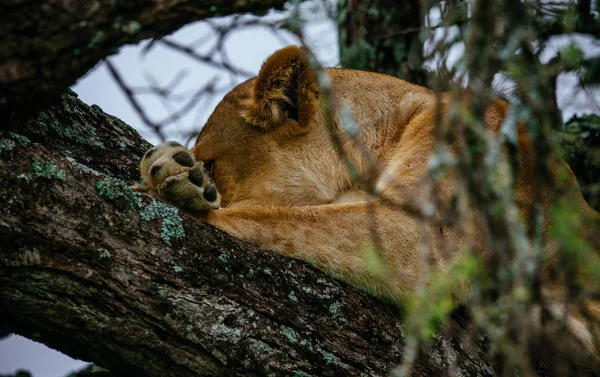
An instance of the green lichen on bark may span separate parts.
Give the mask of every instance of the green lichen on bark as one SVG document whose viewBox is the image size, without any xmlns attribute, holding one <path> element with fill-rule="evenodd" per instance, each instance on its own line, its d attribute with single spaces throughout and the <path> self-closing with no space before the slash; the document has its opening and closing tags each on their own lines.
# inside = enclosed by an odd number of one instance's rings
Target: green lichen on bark
<svg viewBox="0 0 600 377">
<path fill-rule="evenodd" d="M 0 152 L 9 151 L 13 150 L 17 145 L 23 147 L 27 147 L 31 141 L 27 137 L 11 132 L 0 132 Z"/>
<path fill-rule="evenodd" d="M 1 140 L 0 141 L 0 152 L 7 151 L 11 151 L 16 145 L 16 144 L 13 140 L 9 139 L 3 139 Z"/>
<path fill-rule="evenodd" d="M 105 260 L 110 259 L 112 255 L 111 254 L 109 250 L 100 248 L 101 249 L 97 249 L 98 255 L 98 259 L 101 260 Z"/>
<path fill-rule="evenodd" d="M 77 144 L 89 146 L 100 149 L 104 149 L 104 144 L 100 139 L 92 127 L 74 127 L 73 125 L 59 122 L 48 114 L 44 112 L 41 112 L 35 121 L 35 127 L 39 133 L 46 134 L 55 134 L 63 138 L 73 141 Z M 70 111 L 76 111 L 76 109 L 70 109 Z"/>
<path fill-rule="evenodd" d="M 11 138 L 16 142 L 22 147 L 26 147 L 29 145 L 30 141 L 27 137 L 16 133 L 10 132 L 8 132 L 8 136 Z"/>
<path fill-rule="evenodd" d="M 295 331 L 293 329 L 283 325 L 281 327 L 281 331 L 288 339 L 290 341 L 294 343 L 297 342 L 297 335 Z"/>
<path fill-rule="evenodd" d="M 330 314 L 337 314 L 341 306 L 341 303 L 338 301 L 336 301 L 330 305 L 329 310 Z"/>
<path fill-rule="evenodd" d="M 161 230 L 161 238 L 166 245 L 171 245 L 171 239 L 176 238 L 181 238 L 185 237 L 185 232 L 182 225 L 182 221 L 178 209 L 156 200 L 151 200 L 153 201 L 141 210 L 140 214 L 141 218 L 146 221 L 151 221 L 158 218 L 162 219 Z"/>
<path fill-rule="evenodd" d="M 50 180 L 55 179 L 65 181 L 66 177 L 64 171 L 57 167 L 54 163 L 50 162 L 43 162 L 34 157 L 31 165 L 29 173 L 23 173 L 17 177 L 24 179 L 29 182 L 35 180 L 39 178 Z"/>
<path fill-rule="evenodd" d="M 288 298 L 292 301 L 296 303 L 298 302 L 298 298 L 295 295 L 294 291 L 291 291 L 288 296 Z"/>
<path fill-rule="evenodd" d="M 132 21 L 127 23 L 127 24 L 122 26 L 122 30 L 128 34 L 133 35 L 138 34 L 141 30 L 141 26 L 138 22 L 134 21 Z"/>
<path fill-rule="evenodd" d="M 227 264 L 229 262 L 228 257 L 226 254 L 223 253 L 219 255 L 218 259 L 224 263 Z"/>
<path fill-rule="evenodd" d="M 139 194 L 133 191 L 129 185 L 118 179 L 110 177 L 106 177 L 103 179 L 96 182 L 96 190 L 99 195 L 113 201 L 121 198 L 127 202 L 128 206 L 132 209 L 141 208 L 142 204 Z"/>
</svg>

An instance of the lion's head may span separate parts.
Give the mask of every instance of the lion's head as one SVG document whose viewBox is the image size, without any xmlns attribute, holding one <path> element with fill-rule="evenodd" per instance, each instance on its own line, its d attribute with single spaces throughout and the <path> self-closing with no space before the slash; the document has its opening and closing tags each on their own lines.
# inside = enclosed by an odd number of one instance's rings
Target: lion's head
<svg viewBox="0 0 600 377">
<path fill-rule="evenodd" d="M 290 46 L 276 52 L 264 63 L 258 76 L 239 85 L 226 95 L 209 119 L 200 134 L 193 150 L 196 158 L 205 162 L 222 196 L 223 207 L 238 205 L 301 205 L 322 204 L 334 201 L 338 194 L 350 185 L 350 176 L 338 157 L 326 130 L 323 112 L 320 106 L 321 96 L 318 85 L 309 65 L 308 56 L 305 50 L 296 46 Z"/>
</svg>

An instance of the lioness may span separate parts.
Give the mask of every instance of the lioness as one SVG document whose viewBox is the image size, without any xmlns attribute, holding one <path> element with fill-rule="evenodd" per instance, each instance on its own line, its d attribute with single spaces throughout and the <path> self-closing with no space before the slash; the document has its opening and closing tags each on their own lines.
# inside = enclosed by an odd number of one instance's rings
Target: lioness
<svg viewBox="0 0 600 377">
<path fill-rule="evenodd" d="M 148 150 L 141 163 L 141 174 L 146 183 L 145 189 L 155 196 L 195 213 L 205 221 L 238 238 L 310 263 L 331 274 L 383 297 L 398 299 L 410 293 L 420 284 L 427 284 L 429 270 L 443 270 L 466 250 L 478 250 L 484 262 L 491 257 L 477 225 L 477 214 L 455 225 L 432 220 L 449 214 L 441 213 L 425 223 L 416 212 L 400 210 L 386 201 L 414 204 L 432 197 L 426 176 L 430 159 L 435 149 L 436 95 L 429 90 L 386 75 L 343 69 L 327 69 L 337 103 L 352 110 L 356 127 L 353 137 L 341 137 L 341 146 L 332 142 L 331 129 L 342 130 L 342 113 L 336 111 L 328 124 L 328 109 L 321 104 L 322 95 L 303 49 L 291 46 L 275 52 L 264 64 L 258 76 L 235 87 L 219 104 L 200 133 L 191 154 L 178 143 L 168 142 Z M 533 147 L 524 131 L 519 133 L 517 195 L 524 216 L 534 201 Z M 599 361 L 596 330 L 588 327 L 579 315 L 569 317 L 567 324 L 576 337 L 568 343 L 587 355 L 592 364 Z M 507 113 L 508 104 L 498 98 L 486 109 L 485 122 L 497 133 Z M 454 188 L 451 178 L 444 178 L 435 193 L 441 202 L 437 210 L 449 212 Z M 585 213 L 593 213 L 577 189 L 577 183 L 565 163 L 558 161 L 568 173 L 567 185 L 575 189 L 571 201 Z M 387 273 L 372 268 L 364 254 L 366 246 L 376 243 Z M 356 176 L 362 176 L 375 183 L 370 194 Z M 448 97 L 442 96 L 441 109 L 442 117 L 447 113 Z M 600 318 L 600 307 L 591 302 L 588 308 Z M 552 289 L 547 288 L 548 299 L 558 305 Z M 560 305 L 551 308 L 558 316 L 562 311 Z"/>
</svg>

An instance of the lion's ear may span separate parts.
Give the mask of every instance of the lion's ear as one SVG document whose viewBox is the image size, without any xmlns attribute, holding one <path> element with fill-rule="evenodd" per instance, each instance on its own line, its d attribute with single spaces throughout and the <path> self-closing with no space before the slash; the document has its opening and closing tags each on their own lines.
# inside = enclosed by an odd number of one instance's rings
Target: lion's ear
<svg viewBox="0 0 600 377">
<path fill-rule="evenodd" d="M 319 90 L 308 61 L 308 53 L 304 47 L 289 46 L 276 52 L 265 61 L 254 84 L 250 98 L 243 105 L 242 115 L 248 123 L 266 130 L 270 130 L 289 121 L 297 128 L 300 133 L 306 132 L 319 107 Z"/>
</svg>

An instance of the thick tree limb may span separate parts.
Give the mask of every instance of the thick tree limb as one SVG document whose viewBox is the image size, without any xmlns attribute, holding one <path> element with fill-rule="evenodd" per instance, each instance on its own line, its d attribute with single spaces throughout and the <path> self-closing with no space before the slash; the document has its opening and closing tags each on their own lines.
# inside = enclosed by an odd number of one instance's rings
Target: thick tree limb
<svg viewBox="0 0 600 377">
<path fill-rule="evenodd" d="M 136 164 L 148 145 L 133 129 L 95 107 L 88 108 L 70 92 L 57 104 L 30 121 L 23 131 L 31 142 L 18 135 L 3 133 L 0 140 L 0 281 L 0 327 L 43 342 L 74 357 L 89 360 L 116 373 L 133 376 L 195 375 L 251 376 L 264 375 L 383 376 L 402 360 L 403 337 L 399 311 L 302 263 L 246 244 L 148 197 L 131 193 L 127 186 L 138 177 Z M 441 336 L 429 354 L 420 356 L 414 375 L 426 376 L 441 375 L 447 366 L 455 363 L 468 375 L 493 375 L 480 356 L 482 351 L 462 349 L 457 339 Z M 128 183 L 119 184 L 116 178 Z"/>
<path fill-rule="evenodd" d="M 0 51 L 0 119 L 4 125 L 17 123 L 58 97 L 62 92 L 103 58 L 124 44 L 137 42 L 146 38 L 158 38 L 170 33 L 188 23 L 206 18 L 246 12 L 263 13 L 272 8 L 282 8 L 286 0 L 215 0 L 211 1 L 185 0 L 129 0 L 125 1 L 105 0 L 84 1 L 62 0 L 3 0 L 0 4 L 0 33 L 2 40 Z"/>
</svg>

